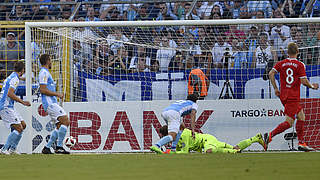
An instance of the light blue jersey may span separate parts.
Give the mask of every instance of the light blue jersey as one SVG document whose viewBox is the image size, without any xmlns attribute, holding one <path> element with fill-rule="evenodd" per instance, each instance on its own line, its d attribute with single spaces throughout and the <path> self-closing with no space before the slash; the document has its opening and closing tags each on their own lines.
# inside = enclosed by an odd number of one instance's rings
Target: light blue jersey
<svg viewBox="0 0 320 180">
<path fill-rule="evenodd" d="M 0 100 L 0 110 L 2 110 L 6 107 L 8 108 L 12 108 L 13 110 L 14 104 L 14 100 L 13 100 L 9 97 L 8 96 L 9 88 L 13 88 L 16 92 L 16 89 L 19 83 L 19 78 L 17 73 L 16 72 L 12 72 L 5 80 L 3 84 L 3 86 L 0 95 L 1 99 Z"/>
<path fill-rule="evenodd" d="M 179 100 L 181 101 L 177 101 L 169 106 L 170 107 L 165 108 L 164 111 L 173 110 L 179 112 L 181 116 L 184 116 L 190 114 L 192 110 L 193 109 L 197 111 L 198 105 L 192 101 L 190 100 Z"/>
<path fill-rule="evenodd" d="M 53 92 L 56 92 L 56 85 L 50 73 L 47 68 L 42 67 L 39 73 L 39 84 L 42 85 L 46 85 L 47 89 Z M 46 111 L 49 106 L 54 103 L 57 103 L 57 99 L 56 96 L 49 96 L 42 94 L 41 93 L 42 99 L 42 104 L 45 111 Z"/>
</svg>

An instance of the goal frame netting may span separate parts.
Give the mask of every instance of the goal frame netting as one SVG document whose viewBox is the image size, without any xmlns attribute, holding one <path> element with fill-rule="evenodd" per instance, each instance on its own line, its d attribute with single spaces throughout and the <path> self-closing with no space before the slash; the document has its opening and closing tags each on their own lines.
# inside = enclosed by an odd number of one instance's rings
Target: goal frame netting
<svg viewBox="0 0 320 180">
<path fill-rule="evenodd" d="M 83 22 L 25 22 L 25 58 L 26 86 L 26 100 L 32 102 L 32 61 L 31 32 L 31 28 L 35 28 L 58 27 L 133 27 L 137 26 L 142 27 L 169 26 L 189 26 L 222 25 L 229 25 L 262 24 L 295 24 L 299 23 L 303 24 L 310 23 L 320 23 L 320 18 L 292 18 L 288 19 L 278 18 L 272 19 L 244 19 L 210 20 L 183 20 L 161 21 L 105 21 Z M 26 107 L 25 118 L 27 125 L 29 125 L 25 133 L 25 139 L 32 139 L 33 131 L 31 127 L 32 121 L 32 108 L 38 108 L 31 105 L 31 107 Z M 32 153 L 32 143 L 28 144 L 25 148 L 26 148 L 26 153 Z"/>
</svg>

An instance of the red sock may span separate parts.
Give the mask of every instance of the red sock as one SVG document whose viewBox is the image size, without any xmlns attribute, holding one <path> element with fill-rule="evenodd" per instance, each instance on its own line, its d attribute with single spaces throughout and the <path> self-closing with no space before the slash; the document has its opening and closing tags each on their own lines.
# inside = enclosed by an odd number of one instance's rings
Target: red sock
<svg viewBox="0 0 320 180">
<path fill-rule="evenodd" d="M 275 137 L 274 136 L 283 132 L 292 126 L 288 123 L 290 122 L 285 121 L 281 123 L 271 132 L 271 137 Z"/>
<path fill-rule="evenodd" d="M 299 143 L 303 143 L 304 141 L 304 121 L 301 120 L 297 120 L 296 125 L 296 130 Z"/>
</svg>

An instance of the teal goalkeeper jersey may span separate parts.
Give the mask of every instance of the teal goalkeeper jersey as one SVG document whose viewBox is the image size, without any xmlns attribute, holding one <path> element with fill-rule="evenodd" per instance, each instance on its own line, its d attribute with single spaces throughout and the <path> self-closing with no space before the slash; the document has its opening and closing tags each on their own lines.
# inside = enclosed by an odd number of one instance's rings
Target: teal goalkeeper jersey
<svg viewBox="0 0 320 180">
<path fill-rule="evenodd" d="M 202 148 L 203 150 L 205 140 L 208 135 L 210 136 L 212 135 L 207 134 L 195 133 L 195 138 L 192 137 L 192 131 L 188 129 L 184 129 L 178 142 L 176 150 L 176 153 L 188 153 L 191 151 L 193 151 L 202 152 Z"/>
</svg>

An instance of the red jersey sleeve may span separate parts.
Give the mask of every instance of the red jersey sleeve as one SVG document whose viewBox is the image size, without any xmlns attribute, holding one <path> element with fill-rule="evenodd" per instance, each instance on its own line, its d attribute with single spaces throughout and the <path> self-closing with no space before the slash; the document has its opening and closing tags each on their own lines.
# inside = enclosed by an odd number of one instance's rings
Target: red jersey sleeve
<svg viewBox="0 0 320 180">
<path fill-rule="evenodd" d="M 282 62 L 283 61 L 278 62 L 274 65 L 273 69 L 275 69 L 279 74 L 281 70 L 281 66 Z"/>
<path fill-rule="evenodd" d="M 304 63 L 300 62 L 298 67 L 297 70 L 297 75 L 299 78 L 306 77 L 306 72 Z"/>
</svg>

